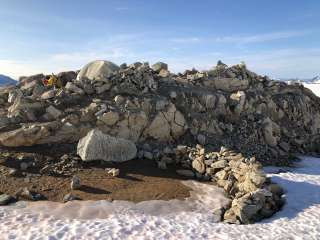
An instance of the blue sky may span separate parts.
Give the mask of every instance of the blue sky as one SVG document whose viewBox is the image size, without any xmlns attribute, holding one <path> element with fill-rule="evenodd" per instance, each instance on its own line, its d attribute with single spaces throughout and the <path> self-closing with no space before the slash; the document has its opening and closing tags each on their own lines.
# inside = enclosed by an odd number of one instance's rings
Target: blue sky
<svg viewBox="0 0 320 240">
<path fill-rule="evenodd" d="M 245 61 L 249 68 L 261 74 L 266 74 L 272 77 L 312 77 L 320 73 L 320 0 L 314 0 L 210 0 L 195 1 L 179 0 L 116 0 L 66 1 L 30 0 L 26 1 L 10 0 L 0 0 L 0 73 L 14 77 L 42 72 L 47 73 L 79 69 L 88 62 L 97 59 L 111 60 L 118 64 L 125 62 L 146 61 L 152 63 L 160 60 L 168 63 L 171 70 L 175 72 L 194 67 L 201 70 L 211 68 L 219 59 L 230 65 Z"/>
</svg>

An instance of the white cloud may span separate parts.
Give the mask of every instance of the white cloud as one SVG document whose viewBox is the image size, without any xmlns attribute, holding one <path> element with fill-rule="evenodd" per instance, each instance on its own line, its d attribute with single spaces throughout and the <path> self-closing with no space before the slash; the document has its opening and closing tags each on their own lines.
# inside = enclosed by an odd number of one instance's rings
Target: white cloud
<svg viewBox="0 0 320 240">
<path fill-rule="evenodd" d="M 171 42 L 180 43 L 196 43 L 201 41 L 202 39 L 198 37 L 183 37 L 181 38 L 174 38 L 170 39 Z"/>
<path fill-rule="evenodd" d="M 205 70 L 210 68 L 215 65 L 217 61 L 221 59 L 225 63 L 230 65 L 239 63 L 241 61 L 245 61 L 249 69 L 263 75 L 268 75 L 276 78 L 280 77 L 284 78 L 289 77 L 301 77 L 308 78 L 319 74 L 320 58 L 320 48 L 308 49 L 278 49 L 270 51 L 263 51 L 245 54 L 234 54 L 230 52 L 216 52 L 204 54 L 199 54 L 197 57 L 185 54 L 173 57 L 161 57 L 161 51 L 157 52 L 150 52 L 137 54 L 126 49 L 114 49 L 113 52 L 90 52 L 66 53 L 56 54 L 42 60 L 29 61 L 29 62 L 10 60 L 0 60 L 0 73 L 16 78 L 22 75 L 28 75 L 40 73 L 47 73 L 64 71 L 69 70 L 77 70 L 90 61 L 98 59 L 105 59 L 113 61 L 118 64 L 125 62 L 130 63 L 136 61 L 163 61 L 168 63 L 171 71 L 177 72 L 181 72 L 187 69 L 195 68 L 201 70 Z"/>
<path fill-rule="evenodd" d="M 116 7 L 115 10 L 118 11 L 127 11 L 130 9 L 127 7 Z"/>
<path fill-rule="evenodd" d="M 281 32 L 274 32 L 261 34 L 246 36 L 235 36 L 219 37 L 215 39 L 216 42 L 229 43 L 247 44 L 252 43 L 257 43 L 270 41 L 282 39 L 297 37 L 306 35 L 312 33 L 309 31 L 285 31 Z"/>
</svg>

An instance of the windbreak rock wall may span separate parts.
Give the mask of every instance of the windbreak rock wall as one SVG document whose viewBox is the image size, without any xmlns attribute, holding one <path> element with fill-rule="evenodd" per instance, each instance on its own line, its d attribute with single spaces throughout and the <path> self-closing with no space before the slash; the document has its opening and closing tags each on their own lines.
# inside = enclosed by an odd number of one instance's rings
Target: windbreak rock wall
<svg viewBox="0 0 320 240">
<path fill-rule="evenodd" d="M 57 142 L 75 142 L 85 135 L 90 129 L 98 128 L 105 133 L 134 141 L 139 147 L 145 143 L 158 146 L 169 143 L 173 145 L 198 143 L 218 149 L 223 145 L 240 152 L 247 156 L 256 156 L 259 161 L 266 164 L 285 163 L 291 153 L 307 153 L 319 151 L 320 107 L 320 100 L 309 90 L 300 85 L 289 85 L 260 76 L 248 70 L 244 64 L 228 67 L 220 62 L 213 69 L 203 72 L 193 70 L 177 75 L 168 72 L 166 64 L 158 63 L 151 67 L 146 63 L 135 63 L 128 66 L 124 64 L 119 67 L 109 62 L 97 61 L 85 66 L 76 79 L 76 72 L 64 72 L 57 76 L 63 80 L 65 87 L 58 89 L 42 85 L 40 75 L 22 78 L 19 87 L 1 89 L 1 126 L 0 145 L 14 147 Z"/>
<path fill-rule="evenodd" d="M 100 160 L 120 162 L 138 157 L 155 160 L 159 168 L 166 169 L 167 165 L 174 164 L 178 167 L 177 173 L 186 177 L 212 181 L 225 190 L 230 200 L 230 206 L 213 213 L 220 219 L 229 223 L 250 223 L 270 216 L 283 206 L 283 191 L 280 186 L 271 182 L 261 170 L 261 164 L 289 164 L 292 154 L 320 152 L 320 99 L 301 85 L 289 85 L 260 76 L 248 70 L 244 64 L 229 67 L 220 62 L 211 70 L 202 72 L 191 70 L 178 75 L 170 73 L 166 64 L 158 63 L 151 67 L 146 63 L 123 64 L 119 67 L 109 61 L 95 61 L 88 64 L 79 72 L 63 72 L 54 77 L 64 87 L 43 84 L 43 78 L 47 79 L 51 76 L 38 75 L 21 78 L 19 86 L 0 89 L 0 145 L 7 147 L 33 146 L 40 144 L 51 144 L 76 143 L 81 139 L 78 145 L 78 153 L 83 161 Z"/>
</svg>

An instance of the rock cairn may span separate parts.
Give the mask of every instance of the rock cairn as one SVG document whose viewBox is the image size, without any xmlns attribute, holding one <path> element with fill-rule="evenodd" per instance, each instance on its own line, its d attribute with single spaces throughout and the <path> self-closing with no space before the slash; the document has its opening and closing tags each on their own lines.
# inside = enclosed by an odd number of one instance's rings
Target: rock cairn
<svg viewBox="0 0 320 240">
<path fill-rule="evenodd" d="M 229 67 L 220 61 L 216 66 L 207 71 L 188 70 L 183 73 L 174 74 L 169 71 L 167 64 L 159 62 L 150 67 L 148 63 L 123 64 L 119 66 L 107 61 L 95 61 L 88 64 L 79 72 L 64 72 L 57 75 L 63 84 L 62 88 L 47 87 L 42 84 L 42 79 L 46 77 L 42 74 L 21 78 L 17 86 L 0 89 L 0 145 L 7 147 L 17 147 L 59 143 L 76 143 L 93 129 L 106 139 L 114 139 L 114 143 L 129 141 L 137 147 L 137 156 L 156 160 L 159 168 L 166 169 L 168 164 L 179 164 L 178 173 L 190 177 L 214 181 L 218 185 L 224 188 L 232 200 L 230 208 L 223 212 L 222 220 L 229 222 L 248 223 L 270 215 L 279 209 L 282 203 L 282 191 L 280 187 L 271 183 L 261 171 L 261 164 L 290 164 L 295 153 L 320 153 L 320 99 L 309 90 L 298 84 L 290 85 L 283 82 L 273 81 L 265 76 L 260 76 L 248 70 L 244 63 Z M 134 147 L 132 146 L 129 154 L 119 161 L 133 158 Z M 105 148 L 109 151 L 118 152 L 114 150 Z"/>
<path fill-rule="evenodd" d="M 196 148 L 178 145 L 171 154 L 163 154 L 159 161 L 164 162 L 169 162 L 173 160 L 185 169 L 178 169 L 176 173 L 189 177 L 194 177 L 200 180 L 211 180 L 224 189 L 232 201 L 228 209 L 222 209 L 221 214 L 221 220 L 230 223 L 251 223 L 270 216 L 280 209 L 284 203 L 283 190 L 278 184 L 272 183 L 270 179 L 266 177 L 262 170 L 262 166 L 254 157 L 246 158 L 240 153 L 221 147 L 219 152 L 207 151 L 198 144 Z M 168 152 L 168 150 L 162 152 Z"/>
</svg>

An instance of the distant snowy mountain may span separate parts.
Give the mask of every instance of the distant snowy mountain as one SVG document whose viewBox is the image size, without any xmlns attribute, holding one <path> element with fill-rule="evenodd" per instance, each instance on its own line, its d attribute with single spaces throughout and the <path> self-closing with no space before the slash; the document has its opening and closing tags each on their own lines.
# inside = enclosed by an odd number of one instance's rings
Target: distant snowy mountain
<svg viewBox="0 0 320 240">
<path fill-rule="evenodd" d="M 316 84 L 320 84 L 320 75 L 316 76 L 312 78 L 297 78 L 279 79 L 280 81 L 284 81 L 290 83 L 301 83 Z"/>
<path fill-rule="evenodd" d="M 315 77 L 310 81 L 313 83 L 320 83 L 320 75 L 319 75 Z"/>
<path fill-rule="evenodd" d="M 17 84 L 17 81 L 7 76 L 3 75 L 0 74 L 0 86 L 10 85 L 14 85 Z"/>
</svg>

